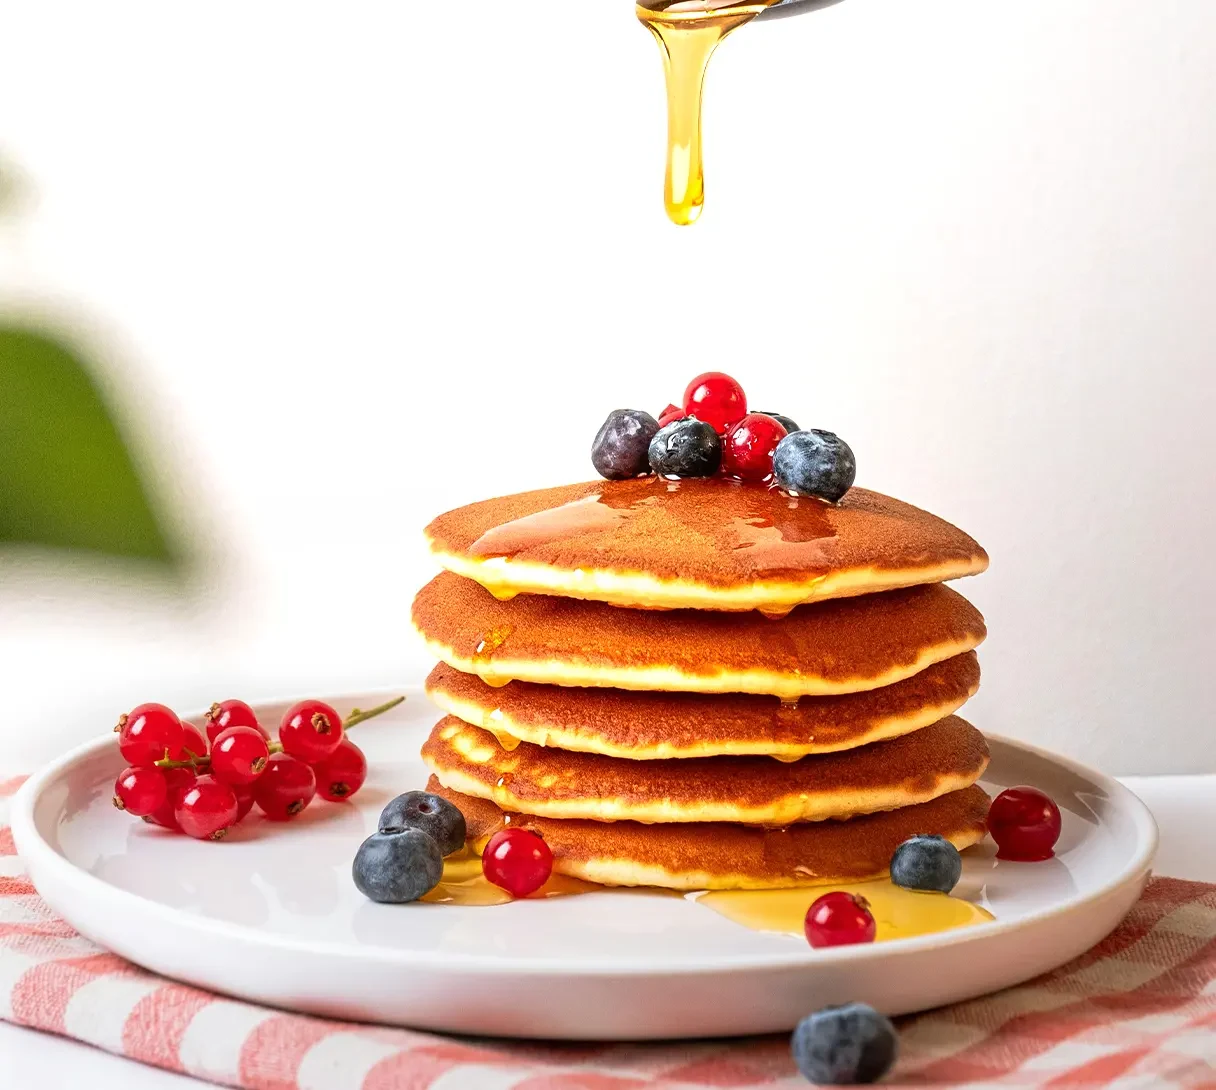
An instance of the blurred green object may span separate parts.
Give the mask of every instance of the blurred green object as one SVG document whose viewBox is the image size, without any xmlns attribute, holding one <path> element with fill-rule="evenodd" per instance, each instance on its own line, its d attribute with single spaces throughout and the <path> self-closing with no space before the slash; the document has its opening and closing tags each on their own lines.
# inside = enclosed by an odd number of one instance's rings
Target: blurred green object
<svg viewBox="0 0 1216 1090">
<path fill-rule="evenodd" d="M 177 558 L 131 456 L 92 377 L 74 349 L 48 332 L 0 325 L 0 544 L 16 544 L 84 551 L 103 555 L 174 564 Z"/>
</svg>

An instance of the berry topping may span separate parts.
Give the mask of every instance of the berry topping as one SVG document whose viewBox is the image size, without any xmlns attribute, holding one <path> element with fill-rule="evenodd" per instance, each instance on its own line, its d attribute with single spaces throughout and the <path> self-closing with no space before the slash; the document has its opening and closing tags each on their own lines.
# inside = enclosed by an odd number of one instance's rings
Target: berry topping
<svg viewBox="0 0 1216 1090">
<path fill-rule="evenodd" d="M 831 502 L 838 502 L 852 486 L 856 476 L 856 465 L 853 453 L 848 444 L 831 432 L 813 429 L 793 432 L 780 441 L 774 454 L 774 473 L 777 481 L 784 489 L 799 495 L 813 496 Z"/>
<path fill-rule="evenodd" d="M 890 864 L 891 879 L 896 885 L 913 890 L 950 893 L 961 878 L 962 860 L 958 851 L 946 838 L 936 835 L 920 835 L 909 838 L 896 849 Z"/>
<path fill-rule="evenodd" d="M 618 409 L 610 413 L 596 435 L 591 452 L 593 465 L 600 475 L 611 480 L 625 480 L 649 473 L 648 449 L 651 441 L 659 429 L 659 424 L 650 414 L 637 410 Z"/>
<path fill-rule="evenodd" d="M 341 801 L 354 795 L 362 786 L 366 779 L 368 767 L 364 754 L 349 738 L 345 738 L 336 752 L 324 761 L 314 767 L 318 794 L 328 801 Z"/>
<path fill-rule="evenodd" d="M 432 838 L 420 829 L 411 828 L 377 832 L 363 842 L 353 861 L 352 874 L 355 885 L 368 899 L 383 903 L 405 903 L 417 900 L 436 886 L 442 876 L 443 858 L 439 847 Z"/>
<path fill-rule="evenodd" d="M 190 723 L 182 722 L 183 736 L 179 750 L 170 754 L 171 758 L 178 760 L 184 760 L 191 758 L 205 757 L 208 752 L 208 743 L 202 732 Z"/>
<path fill-rule="evenodd" d="M 678 420 L 683 419 L 685 415 L 682 408 L 669 403 L 658 418 L 659 427 L 663 427 Z"/>
<path fill-rule="evenodd" d="M 744 417 L 747 412 L 747 400 L 742 387 L 733 378 L 720 372 L 710 372 L 694 378 L 685 391 L 683 402 L 683 413 L 707 424 L 720 435 L 725 433 L 729 427 Z"/>
<path fill-rule="evenodd" d="M 238 800 L 232 788 L 205 775 L 199 778 L 193 785 L 178 795 L 175 811 L 175 816 L 179 829 L 195 839 L 210 840 L 220 840 L 238 820 Z"/>
<path fill-rule="evenodd" d="M 337 712 L 329 705 L 321 701 L 309 699 L 298 702 L 285 713 L 279 729 L 279 739 L 286 753 L 310 764 L 318 763 L 333 754 L 340 745 L 343 738 L 342 722 Z"/>
<path fill-rule="evenodd" d="M 827 1007 L 808 1016 L 799 1023 L 791 1037 L 791 1054 L 800 1073 L 809 1081 L 821 1085 L 871 1084 L 880 1080 L 894 1064 L 898 1053 L 898 1036 L 890 1020 L 865 1003 L 852 1003 Z"/>
<path fill-rule="evenodd" d="M 155 767 L 133 768 L 129 767 L 118 776 L 115 782 L 113 801 L 115 807 L 137 817 L 147 817 L 159 810 L 165 804 L 168 793 L 168 784 L 163 771 Z"/>
<path fill-rule="evenodd" d="M 171 768 L 162 771 L 166 784 L 166 795 L 164 803 L 152 813 L 145 816 L 144 820 L 175 831 L 181 831 L 176 816 L 177 803 L 180 797 L 195 784 L 197 776 L 190 768 Z"/>
<path fill-rule="evenodd" d="M 270 756 L 266 739 L 259 730 L 248 726 L 234 726 L 221 731 L 214 740 L 211 751 L 210 773 L 218 781 L 232 785 L 247 785 L 257 780 L 265 770 Z"/>
<path fill-rule="evenodd" d="M 494 835 L 487 844 L 482 855 L 483 875 L 492 883 L 504 889 L 516 898 L 524 898 L 540 889 L 550 877 L 553 867 L 553 858 L 551 850 L 542 838 L 533 832 L 520 828 L 504 828 Z"/>
<path fill-rule="evenodd" d="M 811 946 L 815 948 L 873 942 L 876 934 L 876 924 L 865 898 L 843 891 L 833 891 L 822 896 L 812 903 L 806 915 L 804 928 L 807 939 Z"/>
<path fill-rule="evenodd" d="M 1043 861 L 1052 857 L 1061 829 L 1061 816 L 1058 807 L 1050 797 L 1033 787 L 1019 786 L 1002 791 L 992 802 L 988 816 L 988 828 L 998 846 L 997 859 L 1025 862 Z"/>
<path fill-rule="evenodd" d="M 763 415 L 771 417 L 783 426 L 788 434 L 802 430 L 796 422 L 789 417 L 779 413 L 764 411 L 759 411 Z"/>
<path fill-rule="evenodd" d="M 457 807 L 440 796 L 421 791 L 412 791 L 396 797 L 382 811 L 379 821 L 379 829 L 383 832 L 413 828 L 427 833 L 438 845 L 444 857 L 464 848 L 467 835 L 465 817 Z"/>
<path fill-rule="evenodd" d="M 212 704 L 206 715 L 206 732 L 208 741 L 213 743 L 216 736 L 224 730 L 237 726 L 251 727 L 261 732 L 265 737 L 269 738 L 269 732 L 261 726 L 254 711 L 250 705 L 236 698 Z"/>
<path fill-rule="evenodd" d="M 660 429 L 650 442 L 648 455 L 651 468 L 660 475 L 671 477 L 711 477 L 717 472 L 722 460 L 722 446 L 718 435 L 709 424 L 695 419 L 682 419 Z"/>
<path fill-rule="evenodd" d="M 316 791 L 316 779 L 313 769 L 307 764 L 285 753 L 271 755 L 264 772 L 254 786 L 254 799 L 268 819 L 279 821 L 291 819 L 300 813 L 312 800 Z"/>
<path fill-rule="evenodd" d="M 742 480 L 761 481 L 771 478 L 773 471 L 773 454 L 778 443 L 786 436 L 787 432 L 780 422 L 765 414 L 750 413 L 730 428 L 723 439 L 722 469 L 728 475 Z"/>
<path fill-rule="evenodd" d="M 183 725 L 176 714 L 163 704 L 149 703 L 140 705 L 119 719 L 116 729 L 119 733 L 119 746 L 124 759 L 132 766 L 147 766 L 165 757 L 167 752 L 176 758 L 180 752 L 185 736 Z"/>
</svg>

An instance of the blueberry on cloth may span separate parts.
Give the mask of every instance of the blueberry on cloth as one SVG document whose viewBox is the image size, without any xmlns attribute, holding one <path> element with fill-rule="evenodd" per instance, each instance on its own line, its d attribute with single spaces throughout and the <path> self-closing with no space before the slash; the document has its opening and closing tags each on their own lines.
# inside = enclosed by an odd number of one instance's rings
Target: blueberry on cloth
<svg viewBox="0 0 1216 1090">
<path fill-rule="evenodd" d="M 882 1078 L 894 1064 L 898 1053 L 898 1036 L 890 1020 L 866 1004 L 851 1003 L 840 1006 L 829 1006 L 806 1017 L 798 1024 L 791 1038 L 791 1053 L 800 1073 L 811 1082 L 823 1085 L 849 1085 L 873 1083 Z"/>
</svg>

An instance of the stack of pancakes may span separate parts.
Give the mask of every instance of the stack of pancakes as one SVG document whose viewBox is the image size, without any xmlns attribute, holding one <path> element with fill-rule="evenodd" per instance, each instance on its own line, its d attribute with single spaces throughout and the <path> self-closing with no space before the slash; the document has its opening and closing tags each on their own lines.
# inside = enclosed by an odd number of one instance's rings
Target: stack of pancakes
<svg viewBox="0 0 1216 1090">
<path fill-rule="evenodd" d="M 426 530 L 432 550 L 447 570 L 422 589 L 413 605 L 413 623 L 441 662 L 428 678 L 428 694 L 446 713 L 422 748 L 436 790 L 463 809 L 475 840 L 509 823 L 533 829 L 552 847 L 557 872 L 605 884 L 697 889 L 772 888 L 857 880 L 885 875 L 894 848 L 912 834 L 940 834 L 962 848 L 983 838 L 988 799 L 977 784 L 989 755 L 982 734 L 954 714 L 979 686 L 975 648 L 985 636 L 983 618 L 942 581 L 983 571 L 988 557 L 971 538 L 942 520 L 891 498 L 854 488 L 837 506 L 735 481 L 646 479 L 576 485 L 489 500 L 441 515 Z"/>
</svg>

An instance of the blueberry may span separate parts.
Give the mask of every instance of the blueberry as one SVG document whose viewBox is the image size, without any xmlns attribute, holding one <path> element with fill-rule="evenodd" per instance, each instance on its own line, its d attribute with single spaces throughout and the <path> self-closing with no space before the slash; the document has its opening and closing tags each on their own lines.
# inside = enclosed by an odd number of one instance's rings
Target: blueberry
<svg viewBox="0 0 1216 1090">
<path fill-rule="evenodd" d="M 437 844 L 443 857 L 449 855 L 464 848 L 467 835 L 465 817 L 458 808 L 440 796 L 421 791 L 411 791 L 394 798 L 382 811 L 379 821 L 379 831 L 384 832 L 416 829 L 428 834 Z"/>
<path fill-rule="evenodd" d="M 890 864 L 891 879 L 896 885 L 913 890 L 951 892 L 961 878 L 962 861 L 958 850 L 946 839 L 937 835 L 920 835 L 909 838 L 896 849 Z"/>
<path fill-rule="evenodd" d="M 681 477 L 710 477 L 716 473 L 721 463 L 722 449 L 720 438 L 711 426 L 691 417 L 674 422 L 659 430 L 649 444 L 649 464 L 659 475 Z"/>
<path fill-rule="evenodd" d="M 791 1038 L 791 1053 L 800 1073 L 811 1082 L 826 1085 L 872 1084 L 882 1078 L 894 1064 L 898 1051 L 898 1037 L 890 1020 L 866 1004 L 851 1003 L 843 1006 L 829 1006 L 808 1016 L 798 1024 Z"/>
<path fill-rule="evenodd" d="M 790 434 L 802 430 L 797 423 L 787 416 L 779 413 L 757 410 L 757 411 L 778 421 L 786 430 Z"/>
<path fill-rule="evenodd" d="M 371 900 L 383 903 L 405 903 L 415 901 L 437 885 L 443 872 L 443 857 L 436 841 L 421 829 L 408 829 L 377 832 L 362 843 L 355 857 L 352 869 L 353 880 L 358 889 Z"/>
<path fill-rule="evenodd" d="M 774 451 L 774 474 L 778 483 L 789 491 L 834 502 L 842 498 L 852 485 L 856 476 L 856 465 L 853 453 L 849 446 L 834 433 L 814 429 L 794 432 L 781 440 Z"/>
<path fill-rule="evenodd" d="M 648 449 L 651 441 L 659 429 L 659 424 L 649 413 L 637 410 L 618 409 L 611 412 L 597 433 L 592 448 L 592 461 L 597 473 L 610 480 L 625 480 L 649 473 Z"/>
</svg>

